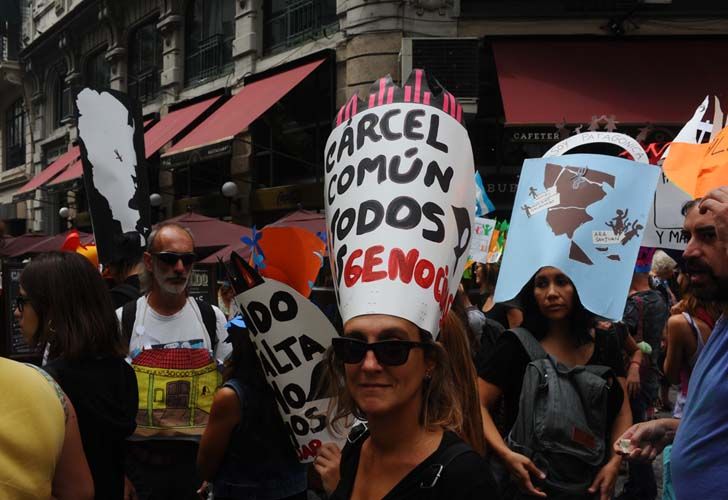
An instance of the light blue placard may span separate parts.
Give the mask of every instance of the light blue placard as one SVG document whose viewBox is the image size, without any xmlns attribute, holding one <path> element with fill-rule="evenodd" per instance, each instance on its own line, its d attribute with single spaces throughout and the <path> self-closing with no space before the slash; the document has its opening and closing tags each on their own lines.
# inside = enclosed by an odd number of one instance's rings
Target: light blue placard
<svg viewBox="0 0 728 500">
<path fill-rule="evenodd" d="M 660 171 L 658 167 L 604 155 L 576 154 L 526 160 L 522 170 L 495 296 L 496 303 L 512 299 L 541 267 L 552 266 L 561 269 L 574 283 L 584 306 L 593 313 L 615 320 L 621 319 L 634 267 Z"/>
</svg>

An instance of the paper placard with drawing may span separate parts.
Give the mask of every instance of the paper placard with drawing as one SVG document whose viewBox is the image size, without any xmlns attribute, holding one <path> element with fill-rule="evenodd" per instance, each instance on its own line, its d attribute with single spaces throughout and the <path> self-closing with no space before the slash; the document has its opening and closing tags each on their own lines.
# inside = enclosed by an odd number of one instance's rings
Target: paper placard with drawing
<svg viewBox="0 0 728 500">
<path fill-rule="evenodd" d="M 644 232 L 644 226 L 659 173 L 658 167 L 603 155 L 579 154 L 526 160 L 522 170 L 506 245 L 495 295 L 496 303 L 512 299 L 541 267 L 552 266 L 561 269 L 574 283 L 584 306 L 593 313 L 616 320 L 621 318 L 634 265 Z"/>
</svg>

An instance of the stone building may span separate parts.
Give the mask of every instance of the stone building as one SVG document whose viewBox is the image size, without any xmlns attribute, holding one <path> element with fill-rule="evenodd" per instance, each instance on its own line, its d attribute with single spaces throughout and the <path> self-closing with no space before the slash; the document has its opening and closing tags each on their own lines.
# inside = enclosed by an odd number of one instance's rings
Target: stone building
<svg viewBox="0 0 728 500">
<path fill-rule="evenodd" d="M 151 191 L 155 194 L 157 220 L 190 210 L 247 224 L 264 224 L 297 207 L 320 209 L 323 205 L 323 148 L 335 112 L 354 92 L 366 97 L 373 80 L 389 73 L 398 84 L 412 67 L 424 67 L 461 101 L 474 147 L 476 167 L 480 170 L 500 210 L 507 211 L 522 159 L 542 154 L 562 137 L 587 127 L 618 129 L 647 140 L 668 140 L 706 94 L 723 92 L 728 73 L 718 62 L 727 44 L 721 37 L 728 29 L 728 9 L 721 0 L 380 0 L 3 0 L 0 5 L 14 6 L 12 22 L 23 27 L 16 63 L 0 57 L 0 111 L 4 154 L 0 186 L 0 216 L 27 221 L 27 230 L 56 232 L 69 223 L 58 216 L 59 207 L 67 207 L 76 227 L 89 227 L 75 141 L 78 137 L 73 115 L 73 96 L 83 86 L 108 87 L 127 92 L 143 104 Z"/>
</svg>

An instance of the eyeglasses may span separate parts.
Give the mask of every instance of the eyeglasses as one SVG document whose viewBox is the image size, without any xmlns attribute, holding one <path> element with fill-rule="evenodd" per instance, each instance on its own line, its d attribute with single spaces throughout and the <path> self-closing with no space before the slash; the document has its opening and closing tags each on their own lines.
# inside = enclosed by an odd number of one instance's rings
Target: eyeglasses
<svg viewBox="0 0 728 500">
<path fill-rule="evenodd" d="M 198 259 L 195 253 L 162 252 L 152 253 L 153 256 L 157 258 L 164 263 L 170 266 L 174 266 L 180 259 L 185 267 L 189 267 Z"/>
<path fill-rule="evenodd" d="M 20 295 L 17 295 L 15 301 L 15 308 L 21 313 L 23 312 L 25 305 L 29 301 L 28 297 Z"/>
<path fill-rule="evenodd" d="M 344 363 L 349 364 L 358 364 L 363 360 L 369 350 L 373 351 L 376 358 L 379 363 L 386 366 L 400 366 L 407 362 L 410 350 L 414 348 L 425 348 L 431 344 L 420 342 L 416 342 L 401 340 L 388 340 L 370 343 L 358 339 L 343 337 L 332 338 L 332 344 L 334 352 L 337 358 Z"/>
</svg>

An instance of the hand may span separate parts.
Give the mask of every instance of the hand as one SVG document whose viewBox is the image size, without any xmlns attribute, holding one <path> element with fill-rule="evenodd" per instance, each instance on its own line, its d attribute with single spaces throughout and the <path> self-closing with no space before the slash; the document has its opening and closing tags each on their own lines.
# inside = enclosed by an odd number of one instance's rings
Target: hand
<svg viewBox="0 0 728 500">
<path fill-rule="evenodd" d="M 523 491 L 530 495 L 545 498 L 547 494 L 532 484 L 531 475 L 532 474 L 540 479 L 545 479 L 545 474 L 540 470 L 536 466 L 528 457 L 511 451 L 504 457 L 504 463 Z"/>
<path fill-rule="evenodd" d="M 203 481 L 200 487 L 197 491 L 197 495 L 198 494 L 200 498 L 205 500 L 208 499 L 209 495 L 209 485 L 208 481 Z"/>
<path fill-rule="evenodd" d="M 635 398 L 639 394 L 641 385 L 640 372 L 640 365 L 630 363 L 626 380 L 627 384 L 628 393 L 630 398 Z"/>
<path fill-rule="evenodd" d="M 341 453 L 339 447 L 334 443 L 325 443 L 319 449 L 316 457 L 313 463 L 316 470 L 321 477 L 325 493 L 330 496 L 337 487 L 340 477 L 340 469 Z"/>
<path fill-rule="evenodd" d="M 611 500 L 618 475 L 621 462 L 621 458 L 619 455 L 615 455 L 609 462 L 602 467 L 588 490 L 591 494 L 599 493 L 599 500 Z"/>
<path fill-rule="evenodd" d="M 614 443 L 613 448 L 616 453 L 631 461 L 652 461 L 663 450 L 665 446 L 673 441 L 675 433 L 679 424 L 679 420 L 670 418 L 664 418 L 636 424 L 631 427 Z M 626 450 L 620 445 L 623 440 L 629 440 L 629 446 Z"/>
<path fill-rule="evenodd" d="M 138 500 L 137 494 L 132 482 L 128 478 L 127 476 L 124 476 L 124 489 L 123 500 Z"/>
<path fill-rule="evenodd" d="M 721 242 L 728 243 L 728 186 L 723 186 L 713 190 L 705 195 L 700 203 L 699 208 L 701 214 L 705 214 L 708 210 L 713 214 L 717 237 Z"/>
</svg>

